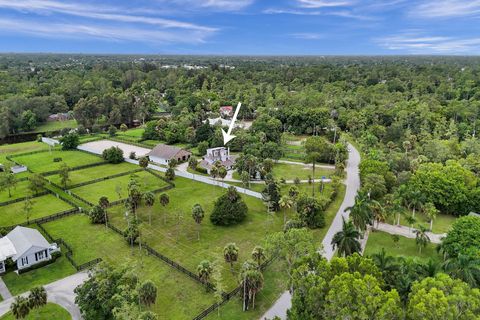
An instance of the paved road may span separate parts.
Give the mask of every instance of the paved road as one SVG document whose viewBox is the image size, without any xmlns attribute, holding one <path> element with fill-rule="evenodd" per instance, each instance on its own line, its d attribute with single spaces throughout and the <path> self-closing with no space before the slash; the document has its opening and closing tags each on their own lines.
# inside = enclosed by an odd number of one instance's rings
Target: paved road
<svg viewBox="0 0 480 320">
<path fill-rule="evenodd" d="M 0 276 L 0 295 L 4 301 L 12 297 L 11 293 L 10 292 L 2 278 Z"/>
<path fill-rule="evenodd" d="M 413 232 L 417 229 L 404 226 L 393 225 L 384 223 L 379 223 L 378 226 L 375 222 L 375 229 L 381 231 L 386 232 L 390 234 L 396 234 L 404 237 L 411 238 L 416 238 L 416 234 Z M 442 242 L 442 238 L 446 236 L 446 234 L 436 234 L 429 232 L 426 233 L 430 239 L 432 243 L 438 244 Z"/>
<path fill-rule="evenodd" d="M 75 303 L 75 298 L 74 289 L 85 281 L 88 277 L 88 272 L 80 272 L 60 280 L 56 281 L 44 286 L 47 292 L 48 301 L 58 304 L 67 310 L 72 317 L 72 320 L 81 320 L 82 318 L 79 310 Z M 14 297 L 0 302 L 0 317 L 10 311 L 10 306 L 14 299 Z M 21 295 L 26 296 L 30 293 L 26 292 Z"/>
<path fill-rule="evenodd" d="M 322 240 L 323 250 L 322 252 L 329 261 L 333 257 L 334 252 L 331 241 L 335 233 L 336 233 L 342 229 L 342 217 L 348 218 L 348 213 L 344 211 L 348 207 L 352 206 L 355 202 L 355 197 L 360 187 L 359 167 L 360 161 L 360 153 L 350 144 L 348 145 L 349 151 L 349 156 L 346 169 L 347 177 L 345 181 L 346 187 L 345 197 L 332 223 L 329 228 L 323 242 Z M 286 290 L 275 303 L 260 319 L 271 319 L 277 316 L 282 319 L 286 319 L 287 310 L 291 307 L 291 294 Z"/>
</svg>

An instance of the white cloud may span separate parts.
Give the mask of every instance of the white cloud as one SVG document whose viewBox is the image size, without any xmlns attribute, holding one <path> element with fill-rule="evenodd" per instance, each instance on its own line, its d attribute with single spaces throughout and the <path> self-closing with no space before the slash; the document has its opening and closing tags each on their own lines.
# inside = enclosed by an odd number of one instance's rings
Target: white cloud
<svg viewBox="0 0 480 320">
<path fill-rule="evenodd" d="M 407 32 L 405 33 L 377 39 L 374 40 L 380 46 L 389 50 L 400 51 L 417 54 L 478 54 L 480 51 L 480 37 L 476 38 L 462 38 L 456 37 L 434 36 L 425 35 L 418 32 Z"/>
<path fill-rule="evenodd" d="M 0 30 L 6 30 L 35 35 L 47 38 L 93 39 L 91 38 L 113 41 L 130 41 L 147 42 L 152 44 L 173 43 L 202 43 L 209 34 L 199 30 L 154 30 L 142 28 L 137 28 L 133 26 L 109 26 L 93 24 L 69 23 L 45 22 L 37 22 L 18 19 L 0 19 Z"/>
<path fill-rule="evenodd" d="M 252 4 L 256 0 L 171 0 L 175 3 L 181 6 L 185 10 L 195 9 L 202 8 L 221 11 L 237 11 L 245 8 Z M 168 0 L 160 0 L 160 2 L 168 3 Z"/>
<path fill-rule="evenodd" d="M 410 15 L 418 17 L 433 18 L 442 18 L 459 17 L 476 15 L 480 14 L 480 0 L 429 0 L 421 2 L 419 5 L 413 7 L 410 13 Z"/>
<path fill-rule="evenodd" d="M 297 39 L 312 40 L 318 40 L 324 38 L 325 36 L 324 34 L 316 33 L 311 33 L 308 32 L 304 33 L 295 33 L 289 34 L 293 37 Z"/>
<path fill-rule="evenodd" d="M 337 7 L 348 6 L 352 4 L 352 1 L 341 1 L 321 0 L 297 0 L 300 7 L 307 8 L 316 8 L 333 7 Z"/>
</svg>

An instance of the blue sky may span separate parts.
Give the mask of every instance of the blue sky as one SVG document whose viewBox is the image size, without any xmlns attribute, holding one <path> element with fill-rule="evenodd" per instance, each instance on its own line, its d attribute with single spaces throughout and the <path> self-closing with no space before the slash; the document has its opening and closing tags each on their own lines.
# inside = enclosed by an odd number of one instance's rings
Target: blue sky
<svg viewBox="0 0 480 320">
<path fill-rule="evenodd" d="M 234 0 L 106 0 L 102 1 L 84 0 L 0 0 L 0 52 L 124 53 L 181 54 L 323 55 L 388 54 L 463 54 L 476 55 L 480 53 L 480 0 Z"/>
</svg>

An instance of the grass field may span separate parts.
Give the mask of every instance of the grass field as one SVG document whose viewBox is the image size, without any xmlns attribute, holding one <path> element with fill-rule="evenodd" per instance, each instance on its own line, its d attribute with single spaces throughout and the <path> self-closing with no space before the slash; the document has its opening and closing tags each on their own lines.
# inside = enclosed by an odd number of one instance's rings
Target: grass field
<svg viewBox="0 0 480 320">
<path fill-rule="evenodd" d="M 13 295 L 16 295 L 28 291 L 34 287 L 40 285 L 44 285 L 63 278 L 75 273 L 75 269 L 65 257 L 63 253 L 56 261 L 44 267 L 32 270 L 19 275 L 14 272 L 9 272 L 2 276 L 2 278 Z M 62 248 L 62 252 L 64 252 L 64 248 Z"/>
<path fill-rule="evenodd" d="M 436 251 L 436 244 L 429 244 L 424 248 L 422 248 L 421 254 L 416 244 L 415 239 L 403 237 L 399 237 L 399 243 L 394 243 L 392 235 L 380 231 L 370 232 L 369 236 L 364 254 L 365 256 L 380 252 L 384 247 L 387 254 L 395 256 L 412 257 L 425 261 L 431 258 L 435 259 L 440 257 Z"/>
<path fill-rule="evenodd" d="M 237 273 L 242 262 L 248 259 L 255 245 L 263 245 L 263 240 L 268 233 L 282 230 L 283 224 L 283 214 L 279 213 L 268 215 L 261 200 L 242 195 L 249 209 L 247 220 L 237 226 L 224 227 L 214 226 L 209 219 L 213 206 L 214 200 L 226 191 L 225 189 L 181 178 L 175 179 L 176 188 L 168 191 L 170 198 L 170 204 L 164 209 L 159 203 L 158 198 L 152 210 L 152 225 L 148 225 L 148 208 L 142 207 L 138 212 L 139 217 L 144 221 L 140 226 L 146 242 L 160 252 L 182 264 L 190 270 L 195 270 L 198 264 L 205 259 L 212 261 L 216 259 L 223 260 L 222 256 L 223 248 L 228 242 L 235 242 L 240 249 L 239 260 L 235 265 L 233 275 L 227 265 L 224 271 L 224 279 L 230 290 L 237 284 Z M 200 241 L 197 240 L 197 229 L 194 221 L 191 216 L 191 209 L 196 202 L 200 204 L 206 213 L 200 229 Z M 126 225 L 123 208 L 120 206 L 109 210 L 111 222 L 123 229 Z M 166 224 L 164 224 L 164 214 L 166 214 Z"/>
<path fill-rule="evenodd" d="M 130 129 L 124 132 L 120 131 L 117 131 L 117 136 L 122 137 L 130 137 L 139 139 L 142 138 L 143 132 L 146 131 L 142 128 L 133 128 L 135 129 Z"/>
<path fill-rule="evenodd" d="M 83 263 L 98 257 L 117 266 L 127 266 L 129 270 L 134 271 L 142 281 L 148 279 L 154 281 L 158 289 L 157 301 L 152 310 L 158 314 L 159 319 L 190 319 L 214 302 L 213 293 L 206 293 L 204 287 L 185 275 L 177 271 L 158 259 L 145 254 L 135 247 L 133 251 L 121 236 L 110 230 L 106 230 L 104 225 L 92 225 L 87 217 L 83 215 L 76 215 L 44 224 L 48 232 L 55 238 L 60 237 L 70 244 L 74 252 L 73 258 L 79 263 Z"/>
<path fill-rule="evenodd" d="M 38 197 L 31 199 L 32 204 L 32 208 L 29 214 L 30 220 L 47 216 L 63 211 L 73 208 L 69 204 L 59 199 L 53 195 L 49 194 L 47 195 Z M 24 210 L 24 201 L 4 206 L 0 207 L 0 226 L 8 226 L 22 223 L 28 220 Z"/>
<path fill-rule="evenodd" d="M 72 319 L 68 311 L 62 307 L 56 304 L 52 303 L 47 303 L 46 305 L 38 309 L 31 310 L 27 317 L 23 320 L 45 320 L 49 319 L 62 320 L 68 320 Z M 0 320 L 15 320 L 15 318 L 11 312 L 10 312 L 0 318 Z"/>
<path fill-rule="evenodd" d="M 24 197 L 28 195 L 30 193 L 29 188 L 29 184 L 30 184 L 28 180 L 23 180 L 25 181 L 21 181 L 17 182 L 16 186 L 10 190 L 11 194 L 11 197 L 9 197 L 8 190 L 4 190 L 0 191 L 0 202 L 4 202 Z"/>
<path fill-rule="evenodd" d="M 94 163 L 103 162 L 100 157 L 80 151 L 67 151 L 55 150 L 51 152 L 45 152 L 15 157 L 14 160 L 28 167 L 32 171 L 38 173 L 53 171 L 59 169 L 62 163 L 66 163 L 70 168 Z M 53 161 L 54 158 L 62 158 L 62 161 L 58 162 Z"/>
<path fill-rule="evenodd" d="M 287 180 L 292 180 L 297 177 L 301 180 L 307 180 L 309 175 L 312 176 L 312 167 L 309 165 L 298 165 L 292 164 L 278 163 L 273 166 L 272 174 L 278 179 L 283 178 Z M 330 177 L 335 171 L 332 169 L 321 168 L 317 166 L 315 170 L 315 178 L 318 179 L 323 176 Z"/>
<path fill-rule="evenodd" d="M 86 200 L 96 204 L 98 200 L 101 196 L 106 196 L 111 201 L 123 199 L 127 197 L 127 187 L 133 175 L 126 175 L 111 179 L 110 179 L 76 188 L 71 189 L 72 192 Z M 143 192 L 148 191 L 152 191 L 167 186 L 167 183 L 163 180 L 146 171 L 142 171 L 134 174 Z M 120 197 L 118 192 L 118 191 L 120 192 Z"/>
<path fill-rule="evenodd" d="M 58 131 L 65 128 L 76 128 L 77 126 L 77 121 L 75 120 L 67 120 L 65 121 L 49 121 L 42 124 L 35 129 L 34 132 L 43 132 L 54 131 Z"/>
<path fill-rule="evenodd" d="M 99 166 L 78 170 L 72 171 L 69 174 L 70 181 L 68 182 L 67 187 L 81 183 L 117 174 L 134 170 L 140 167 L 126 162 L 123 162 L 119 164 L 106 164 Z M 61 186 L 61 180 L 60 175 L 56 174 L 47 177 L 47 179 Z"/>
<path fill-rule="evenodd" d="M 446 233 L 450 228 L 455 221 L 456 217 L 452 215 L 442 214 L 438 214 L 436 218 L 433 222 L 433 228 L 432 233 Z M 430 223 L 428 218 L 424 214 L 416 212 L 415 218 L 417 221 L 414 226 L 415 228 L 419 224 L 423 225 L 428 228 L 430 227 Z M 401 215 L 400 224 L 405 226 L 409 226 L 405 218 L 405 215 Z M 408 215 L 412 214 L 408 211 Z"/>
<path fill-rule="evenodd" d="M 49 148 L 47 144 L 39 142 L 33 141 L 35 142 L 27 142 L 14 144 L 10 144 L 0 145 L 0 164 L 7 164 L 14 165 L 14 163 L 7 160 L 6 157 L 8 155 L 13 155 L 21 153 L 44 150 L 48 150 Z M 16 175 L 17 178 L 28 176 L 29 174 L 28 172 L 24 172 Z"/>
</svg>

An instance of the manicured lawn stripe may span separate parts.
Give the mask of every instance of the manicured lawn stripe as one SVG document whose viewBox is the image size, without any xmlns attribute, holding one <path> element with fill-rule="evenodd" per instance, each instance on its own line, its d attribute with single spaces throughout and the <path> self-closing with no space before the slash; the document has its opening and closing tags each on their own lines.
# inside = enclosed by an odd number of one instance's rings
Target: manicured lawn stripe
<svg viewBox="0 0 480 320">
<path fill-rule="evenodd" d="M 79 166 L 101 162 L 102 160 L 100 157 L 80 151 L 67 151 L 55 150 L 51 152 L 45 152 L 14 157 L 14 160 L 26 166 L 33 172 L 37 173 L 48 172 L 60 169 L 61 163 L 66 163 L 71 168 Z M 62 161 L 58 162 L 53 161 L 54 158 L 62 158 Z"/>
<path fill-rule="evenodd" d="M 21 198 L 26 197 L 29 193 L 29 188 L 30 182 L 27 180 L 23 180 L 25 181 L 21 181 L 17 182 L 16 186 L 10 190 L 11 194 L 11 197 L 9 197 L 8 190 L 4 190 L 0 191 L 0 202 L 4 202 Z"/>
</svg>

